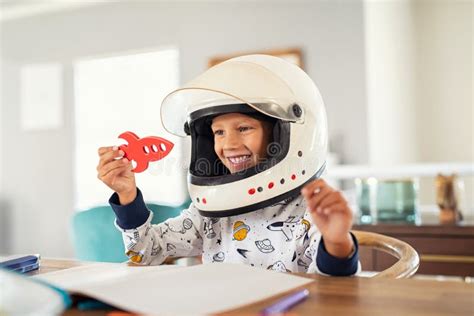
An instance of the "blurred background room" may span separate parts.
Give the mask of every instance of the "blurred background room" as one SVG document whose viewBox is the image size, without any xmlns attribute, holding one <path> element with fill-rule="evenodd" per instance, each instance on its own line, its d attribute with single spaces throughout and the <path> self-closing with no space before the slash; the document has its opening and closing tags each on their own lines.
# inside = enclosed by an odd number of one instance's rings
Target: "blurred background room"
<svg viewBox="0 0 474 316">
<path fill-rule="evenodd" d="M 77 224 L 74 219 L 86 210 L 106 206 L 112 192 L 97 177 L 98 147 L 122 144 L 117 137 L 123 131 L 133 131 L 141 136 L 156 135 L 169 138 L 176 146 L 168 157 L 137 176 L 138 184 L 150 204 L 169 207 L 170 212 L 189 203 L 186 180 L 189 142 L 166 133 L 160 120 L 160 103 L 167 93 L 198 75 L 211 65 L 239 54 L 264 53 L 277 55 L 296 63 L 308 73 L 320 90 L 326 104 L 330 139 L 327 171 L 324 178 L 344 193 L 354 209 L 356 228 L 388 234 L 409 242 L 421 255 L 420 275 L 446 275 L 466 281 L 474 275 L 474 185 L 473 26 L 474 4 L 468 0 L 336 0 L 332 1 L 264 0 L 235 1 L 231 0 L 81 1 L 0 0 L 0 70 L 0 254 L 38 253 L 45 257 L 114 261 L 113 259 L 88 255 L 75 230 L 82 229 L 81 235 L 94 235 L 95 226 Z M 368 270 L 383 269 L 384 260 L 373 256 L 365 263 Z M 113 215 L 110 209 L 109 229 L 113 230 Z M 119 242 L 117 248 L 123 257 L 123 247 Z"/>
</svg>

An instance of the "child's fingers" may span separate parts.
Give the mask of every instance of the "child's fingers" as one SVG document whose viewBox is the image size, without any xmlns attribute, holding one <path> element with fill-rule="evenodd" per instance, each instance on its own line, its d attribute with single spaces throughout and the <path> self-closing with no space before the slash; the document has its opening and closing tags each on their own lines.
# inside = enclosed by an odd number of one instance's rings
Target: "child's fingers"
<svg viewBox="0 0 474 316">
<path fill-rule="evenodd" d="M 321 190 L 322 188 L 327 187 L 327 185 L 324 180 L 320 179 L 313 181 L 308 184 L 302 189 L 301 193 L 307 198 L 311 198 L 311 196 Z"/>
<path fill-rule="evenodd" d="M 104 162 L 110 161 L 117 157 L 125 155 L 124 154 L 124 152 L 118 148 L 116 149 L 114 149 L 103 154 L 100 158 L 101 161 L 106 161 Z"/>
<path fill-rule="evenodd" d="M 336 212 L 343 213 L 347 211 L 347 204 L 343 202 L 336 202 L 334 203 L 322 208 L 322 210 L 323 214 L 328 215 Z"/>
<path fill-rule="evenodd" d="M 119 167 L 118 167 L 110 171 L 103 177 L 100 179 L 106 183 L 109 183 L 113 186 L 117 178 L 122 172 L 126 171 L 129 166 L 128 165 L 124 165 Z"/>
<path fill-rule="evenodd" d="M 98 178 L 102 180 L 103 178 L 107 177 L 108 173 L 109 173 L 113 170 L 118 169 L 116 168 L 128 167 L 129 162 L 128 159 L 124 158 L 124 159 L 117 160 L 109 163 L 99 170 L 98 174 Z"/>
<path fill-rule="evenodd" d="M 129 162 L 128 159 L 124 158 L 116 160 L 110 162 L 106 164 L 99 170 L 99 174 L 103 176 L 104 176 L 110 171 L 118 167 L 119 167 L 123 166 Z"/>
<path fill-rule="evenodd" d="M 332 193 L 334 192 L 330 187 L 326 186 L 321 188 L 317 188 L 319 191 L 317 193 L 313 193 L 312 197 L 308 199 L 307 200 L 307 205 L 310 209 L 314 209 L 318 207 L 322 200 L 323 200 Z"/>
<path fill-rule="evenodd" d="M 111 162 L 112 162 L 118 158 L 122 158 L 124 156 L 124 152 L 121 150 L 120 150 L 116 149 L 118 150 L 114 150 L 104 153 L 101 157 L 99 163 L 97 167 L 97 171 L 98 171 Z"/>
<path fill-rule="evenodd" d="M 323 198 L 319 204 L 318 207 L 326 207 L 331 204 L 338 201 L 346 201 L 342 195 L 343 194 L 339 191 L 332 191 L 332 192 Z"/>
<path fill-rule="evenodd" d="M 323 215 L 328 216 L 333 213 L 338 212 L 343 212 L 347 209 L 347 205 L 345 203 L 341 202 L 335 202 L 337 203 L 333 203 L 323 208 L 324 207 L 318 207 L 314 212 L 320 215 Z"/>
<path fill-rule="evenodd" d="M 116 146 L 108 146 L 104 147 L 100 147 L 98 150 L 98 155 L 101 156 L 104 154 L 113 150 L 117 150 L 119 148 Z"/>
<path fill-rule="evenodd" d="M 332 204 L 334 204 L 340 202 L 346 203 L 346 201 L 342 195 L 342 193 L 338 191 L 333 191 L 319 203 L 318 208 L 322 208 L 323 209 L 328 207 Z"/>
</svg>

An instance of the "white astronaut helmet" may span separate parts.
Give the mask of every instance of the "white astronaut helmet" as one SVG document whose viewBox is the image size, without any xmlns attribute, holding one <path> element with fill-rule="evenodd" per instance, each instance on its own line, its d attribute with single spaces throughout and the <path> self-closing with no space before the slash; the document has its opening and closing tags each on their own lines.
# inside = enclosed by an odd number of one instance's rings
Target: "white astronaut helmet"
<svg viewBox="0 0 474 316">
<path fill-rule="evenodd" d="M 178 136 L 191 136 L 191 159 L 188 175 L 188 187 L 191 198 L 195 206 L 203 216 L 212 217 L 234 216 L 267 207 L 299 194 L 302 187 L 310 181 L 320 177 L 324 170 L 327 150 L 327 121 L 324 103 L 317 87 L 307 74 L 300 68 L 280 58 L 266 55 L 248 55 L 227 60 L 209 69 L 195 79 L 167 95 L 161 104 L 161 117 L 163 125 L 168 132 Z M 272 141 L 267 150 L 269 157 L 255 166 L 237 173 L 231 174 L 218 158 L 214 150 L 214 136 L 210 126 L 213 118 L 219 115 L 234 112 L 242 113 L 261 119 L 271 121 L 273 125 Z"/>
</svg>

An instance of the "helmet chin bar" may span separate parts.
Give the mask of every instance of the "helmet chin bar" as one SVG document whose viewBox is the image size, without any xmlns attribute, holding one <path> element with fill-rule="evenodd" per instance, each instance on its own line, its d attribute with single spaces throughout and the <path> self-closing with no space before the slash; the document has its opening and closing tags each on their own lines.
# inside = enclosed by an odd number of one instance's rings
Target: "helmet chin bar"
<svg viewBox="0 0 474 316">
<path fill-rule="evenodd" d="M 291 190 L 285 193 L 267 200 L 257 203 L 243 207 L 232 209 L 219 211 L 205 211 L 200 209 L 196 206 L 200 214 L 205 217 L 226 217 L 239 215 L 247 213 L 261 209 L 275 204 L 287 199 L 297 197 L 300 193 L 301 190 L 305 185 L 314 180 L 320 178 L 326 167 L 326 163 L 325 161 L 318 171 L 311 177 L 302 184 Z"/>
</svg>

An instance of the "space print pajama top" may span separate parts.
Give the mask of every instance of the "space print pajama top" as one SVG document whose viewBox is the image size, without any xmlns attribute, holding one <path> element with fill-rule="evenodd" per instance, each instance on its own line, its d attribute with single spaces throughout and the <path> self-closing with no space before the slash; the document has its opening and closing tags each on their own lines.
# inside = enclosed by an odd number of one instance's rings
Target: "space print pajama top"
<svg viewBox="0 0 474 316">
<path fill-rule="evenodd" d="M 361 268 L 358 259 L 358 245 L 354 236 L 355 251 L 348 259 L 340 259 L 329 254 L 324 247 L 324 243 L 318 230 L 306 208 L 306 202 L 301 194 L 297 196 L 258 210 L 241 215 L 219 218 L 210 218 L 201 216 L 193 203 L 178 216 L 156 225 L 151 224 L 153 213 L 146 208 L 141 191 L 138 189 L 136 199 L 128 205 L 120 205 L 118 196 L 115 192 L 109 201 L 116 215 L 115 225 L 122 233 L 127 255 L 133 262 L 146 265 L 159 265 L 168 257 L 202 256 L 203 263 L 214 262 L 239 263 L 284 272 L 315 272 L 332 275 L 353 275 Z"/>
</svg>

